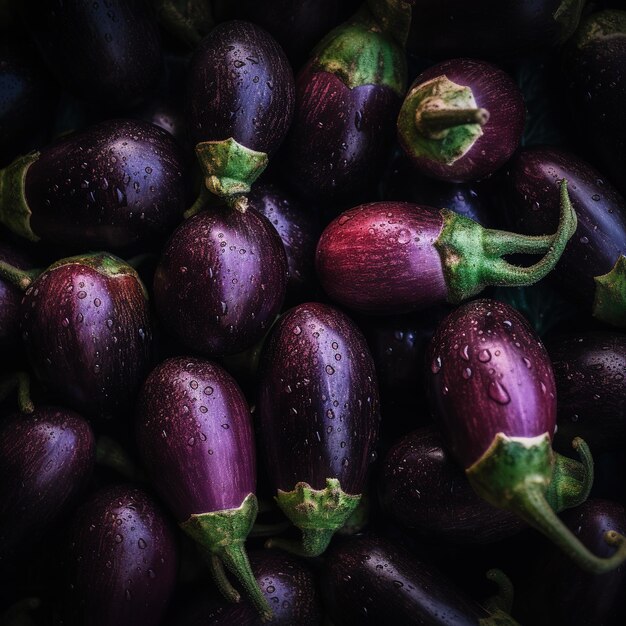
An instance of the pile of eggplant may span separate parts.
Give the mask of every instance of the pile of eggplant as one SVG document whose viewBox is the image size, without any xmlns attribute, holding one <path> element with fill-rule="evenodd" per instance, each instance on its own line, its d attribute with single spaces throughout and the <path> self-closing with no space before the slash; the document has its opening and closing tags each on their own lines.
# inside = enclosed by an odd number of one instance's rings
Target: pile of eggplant
<svg viewBox="0 0 626 626">
<path fill-rule="evenodd" d="M 617 626 L 626 620 L 626 73 L 626 10 L 618 0 L 106 0 L 4 0 L 0 10 L 0 626 L 445 625 Z"/>
</svg>

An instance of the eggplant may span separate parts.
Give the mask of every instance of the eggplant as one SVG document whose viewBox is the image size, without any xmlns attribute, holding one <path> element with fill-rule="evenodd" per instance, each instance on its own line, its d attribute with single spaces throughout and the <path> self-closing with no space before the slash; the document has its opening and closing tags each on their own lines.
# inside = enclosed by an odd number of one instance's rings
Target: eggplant
<svg viewBox="0 0 626 626">
<path fill-rule="evenodd" d="M 269 618 L 272 613 L 265 596 L 259 588 L 249 564 L 244 545 L 257 514 L 255 448 L 250 413 L 245 399 L 235 380 L 218 365 L 201 359 L 180 357 L 166 360 L 152 371 L 143 385 L 137 406 L 136 436 L 140 454 L 157 490 L 174 514 L 182 530 L 195 540 L 206 557 L 213 577 L 221 592 L 231 601 L 238 601 L 240 596 L 227 579 L 224 566 L 237 577 L 252 604 L 264 618 Z"/>
<path fill-rule="evenodd" d="M 557 206 L 553 199 L 556 184 L 565 177 L 568 181 L 572 205 L 578 216 L 577 229 L 552 275 L 556 285 L 569 299 L 573 300 L 599 320 L 621 327 L 626 327 L 626 201 L 603 177 L 598 171 L 584 161 L 565 151 L 553 148 L 538 147 L 521 150 L 511 164 L 505 183 L 505 198 L 510 221 L 525 233 L 534 234 L 542 232 L 556 223 Z"/>
<path fill-rule="evenodd" d="M 415 311 L 446 302 L 457 303 L 479 293 L 488 285 L 515 286 L 532 284 L 545 276 L 555 265 L 576 228 L 576 216 L 569 201 L 566 182 L 561 185 L 561 209 L 559 225 L 554 235 L 530 237 L 497 230 L 485 229 L 474 221 L 448 210 L 401 202 L 376 202 L 362 205 L 344 212 L 327 226 L 319 240 L 316 252 L 316 269 L 320 283 L 330 298 L 349 308 L 363 313 L 394 314 Z M 514 266 L 500 257 L 517 252 L 544 254 L 542 259 L 530 267 Z"/>
<path fill-rule="evenodd" d="M 118 485 L 99 490 L 77 511 L 69 533 L 64 556 L 65 563 L 64 614 L 63 624 L 103 626 L 129 626 L 139 624 L 150 626 L 160 624 L 174 587 L 178 562 L 176 538 L 169 522 L 160 508 L 146 492 L 131 485 Z"/>
<path fill-rule="evenodd" d="M 142 121 L 120 119 L 102 122 L 80 132 L 60 139 L 40 151 L 20 157 L 0 173 L 0 181 L 6 190 L 0 201 L 0 220 L 15 233 L 32 241 L 42 240 L 65 248 L 77 253 L 102 248 L 113 251 L 162 243 L 182 218 L 186 201 L 185 163 L 177 143 L 168 133 L 153 125 Z"/>
<path fill-rule="evenodd" d="M 364 338 L 356 325 L 344 314 L 330 306 L 319 303 L 304 303 L 293 308 L 282 316 L 272 330 L 263 347 L 259 375 L 258 419 L 262 445 L 271 484 L 276 491 L 275 499 L 284 513 L 302 532 L 302 545 L 285 540 L 271 539 L 268 544 L 307 556 L 317 556 L 326 549 L 335 531 L 339 529 L 358 505 L 364 490 L 367 471 L 377 440 L 379 419 L 379 397 L 373 361 Z"/>
<path fill-rule="evenodd" d="M 108 0 L 104 2 L 85 2 L 81 0 L 52 0 L 43 4 L 37 0 L 25 0 L 19 4 L 22 20 L 48 66 L 60 84 L 79 97 L 97 105 L 106 111 L 117 111 L 141 101 L 155 88 L 162 70 L 162 52 L 158 26 L 148 0 Z"/>
<path fill-rule="evenodd" d="M 75 503 L 91 476 L 95 461 L 95 439 L 89 424 L 78 414 L 64 407 L 37 407 L 31 415 L 14 414 L 0 421 L 0 474 L 3 478 L 0 482 L 0 578 L 4 579 L 5 574 L 13 576 L 17 563 L 34 550 L 45 534 L 50 532 L 54 525 Z"/>
<path fill-rule="evenodd" d="M 551 446 L 556 424 L 556 387 L 549 357 L 543 345 L 528 323 L 515 309 L 499 302 L 484 299 L 465 303 L 448 316 L 439 327 L 431 343 L 427 358 L 429 388 L 433 413 L 439 422 L 450 453 L 465 471 L 470 483 L 477 493 L 493 506 L 514 511 L 531 526 L 543 533 L 579 566 L 592 572 L 601 573 L 616 568 L 626 557 L 626 540 L 616 532 L 607 532 L 605 540 L 620 547 L 611 558 L 598 557 L 585 548 L 562 523 L 549 505 L 545 495 L 552 478 L 555 459 Z"/>
<path fill-rule="evenodd" d="M 272 37 L 259 26 L 245 21 L 232 20 L 218 25 L 202 40 L 191 61 L 188 83 L 188 114 L 192 139 L 205 179 L 206 189 L 223 198 L 231 205 L 244 212 L 247 205 L 246 196 L 255 180 L 264 170 L 270 157 L 283 141 L 291 122 L 294 105 L 294 84 L 293 73 L 284 52 Z"/>
<path fill-rule="evenodd" d="M 179 226 L 165 246 L 154 276 L 154 295 L 157 312 L 165 328 L 174 334 L 187 349 L 209 356 L 221 356 L 240 352 L 251 346 L 264 335 L 283 305 L 288 277 L 288 268 L 285 250 L 278 233 L 267 219 L 252 209 L 242 213 L 223 206 L 200 212 Z"/>
<path fill-rule="evenodd" d="M 399 142 L 415 169 L 429 177 L 457 183 L 487 178 L 508 161 L 520 143 L 524 127 L 525 111 L 522 94 L 510 76 L 495 66 L 483 61 L 468 59 L 450 59 L 426 69 L 414 80 L 403 102 L 397 121 Z"/>
</svg>

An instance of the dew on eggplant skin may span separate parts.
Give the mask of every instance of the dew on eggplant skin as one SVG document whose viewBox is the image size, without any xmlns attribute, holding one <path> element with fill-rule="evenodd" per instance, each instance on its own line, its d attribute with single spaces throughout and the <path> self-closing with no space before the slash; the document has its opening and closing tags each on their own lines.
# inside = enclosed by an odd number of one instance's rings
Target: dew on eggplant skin
<svg viewBox="0 0 626 626">
<path fill-rule="evenodd" d="M 510 402 L 510 397 L 507 390 L 500 382 L 496 380 L 492 380 L 489 385 L 488 390 L 488 394 L 490 398 L 499 404 L 505 405 Z"/>
<path fill-rule="evenodd" d="M 330 365 L 327 365 L 325 369 L 328 375 L 332 375 L 335 373 L 335 369 Z"/>
<path fill-rule="evenodd" d="M 442 366 L 442 361 L 440 356 L 437 356 L 433 361 L 431 365 L 431 370 L 433 374 L 437 374 L 440 370 Z"/>
<path fill-rule="evenodd" d="M 472 375 L 472 371 L 471 368 L 467 367 L 468 368 L 465 368 L 462 374 L 463 378 L 466 380 L 470 379 Z"/>
<path fill-rule="evenodd" d="M 79 291 L 77 295 L 77 296 L 79 299 L 83 299 L 86 298 L 87 294 L 85 291 Z"/>
<path fill-rule="evenodd" d="M 116 544 L 117 543 L 121 543 L 123 541 L 123 537 L 121 534 L 117 533 L 114 538 Z"/>
<path fill-rule="evenodd" d="M 581 236 L 579 240 L 581 244 L 583 244 L 584 245 L 589 243 L 589 241 L 588 237 L 584 236 Z"/>
<path fill-rule="evenodd" d="M 479 352 L 478 357 L 479 361 L 483 363 L 488 363 L 491 359 L 491 353 L 488 349 L 484 349 Z"/>
<path fill-rule="evenodd" d="M 138 541 L 138 546 L 140 549 L 144 549 L 148 546 L 147 545 L 146 541 L 142 538 L 141 537 Z"/>
<path fill-rule="evenodd" d="M 204 388 L 204 394 L 209 396 L 213 394 L 214 392 L 214 391 L 213 387 L 209 386 L 208 386 Z"/>
<path fill-rule="evenodd" d="M 229 428 L 229 424 L 225 424 L 227 423 L 223 424 L 222 423 L 221 427 L 226 430 L 230 429 Z"/>
</svg>

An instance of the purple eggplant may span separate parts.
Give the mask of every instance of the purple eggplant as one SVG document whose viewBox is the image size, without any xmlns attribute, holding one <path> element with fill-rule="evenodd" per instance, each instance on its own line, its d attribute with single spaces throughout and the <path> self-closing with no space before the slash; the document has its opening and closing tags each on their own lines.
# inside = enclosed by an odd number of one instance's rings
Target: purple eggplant
<svg viewBox="0 0 626 626">
<path fill-rule="evenodd" d="M 202 40 L 191 62 L 188 84 L 188 99 L 191 136 L 205 177 L 206 188 L 240 210 L 245 210 L 247 203 L 246 196 L 253 183 L 266 167 L 270 155 L 275 152 L 284 138 L 290 125 L 294 106 L 294 84 L 293 73 L 284 52 L 272 37 L 259 26 L 248 22 L 234 20 L 218 25 Z"/>
<path fill-rule="evenodd" d="M 182 218 L 186 201 L 185 163 L 175 140 L 166 132 L 151 124 L 136 120 L 109 120 L 59 140 L 38 152 L 18 158 L 0 173 L 0 180 L 7 191 L 0 201 L 0 220 L 19 235 L 33 241 L 41 240 L 65 247 L 73 252 L 90 251 L 96 249 L 118 250 L 162 242 Z"/>
<path fill-rule="evenodd" d="M 506 205 L 512 222 L 525 233 L 536 234 L 556 224 L 558 208 L 553 196 L 560 179 L 568 179 L 571 201 L 578 217 L 577 229 L 551 277 L 568 298 L 574 299 L 599 320 L 626 328 L 626 201 L 594 168 L 575 156 L 559 149 L 538 147 L 523 149 L 510 165 L 509 174 L 505 182 Z"/>
<path fill-rule="evenodd" d="M 378 391 L 373 361 L 364 338 L 354 323 L 340 311 L 322 303 L 306 303 L 294 307 L 279 319 L 265 343 L 261 357 L 258 404 L 260 433 L 269 476 L 279 505 L 288 518 L 303 532 L 302 546 L 281 540 L 271 540 L 271 544 L 307 556 L 317 556 L 326 549 L 335 531 L 341 527 L 358 504 L 364 490 L 367 471 L 378 436 L 379 410 Z"/>
<path fill-rule="evenodd" d="M 103 626 L 134 626 L 138 624 L 153 626 L 160 624 L 174 587 L 178 560 L 176 539 L 168 519 L 149 495 L 142 490 L 129 485 L 120 485 L 103 489 L 92 496 L 77 512 L 72 524 L 65 553 L 67 583 L 64 596 L 64 624 Z"/>
<path fill-rule="evenodd" d="M 614 557 L 602 558 L 591 553 L 564 526 L 550 506 L 545 495 L 552 478 L 555 460 L 551 444 L 556 424 L 556 387 L 549 357 L 543 345 L 526 320 L 513 308 L 497 301 L 475 300 L 458 308 L 443 321 L 433 338 L 427 358 L 432 409 L 441 426 L 448 449 L 464 470 L 472 486 L 480 496 L 496 507 L 512 510 L 530 525 L 544 534 L 582 568 L 598 573 L 615 569 L 626 557 L 626 540 L 616 532 L 607 533 L 606 541 L 620 546 Z"/>
<path fill-rule="evenodd" d="M 364 313 L 391 314 L 420 310 L 444 302 L 457 303 L 478 293 L 488 285 L 515 286 L 531 284 L 541 279 L 554 267 L 576 227 L 576 216 L 569 202 L 566 183 L 561 185 L 561 220 L 555 234 L 533 237 L 484 228 L 472 220 L 448 210 L 401 202 L 378 202 L 361 205 L 343 213 L 326 227 L 318 243 L 316 254 L 316 270 L 322 286 L 332 299 L 347 307 Z M 542 259 L 530 267 L 514 266 L 500 257 L 517 252 L 544 254 Z"/>
<path fill-rule="evenodd" d="M 23 0 L 19 5 L 23 21 L 38 47 L 42 57 L 61 84 L 78 96 L 108 110 L 116 110 L 133 105 L 142 99 L 156 86 L 162 69 L 161 43 L 157 24 L 149 0 L 108 0 L 104 2 L 85 2 L 81 0 L 52 0 L 42 3 L 37 0 Z"/>
<path fill-rule="evenodd" d="M 33 550 L 44 535 L 73 504 L 91 476 L 95 460 L 95 442 L 90 426 L 81 416 L 67 409 L 51 407 L 39 407 L 31 415 L 15 414 L 0 422 L 0 545 L 0 575 L 1 579 L 15 567 L 16 559 Z"/>
<path fill-rule="evenodd" d="M 231 601 L 238 601 L 239 596 L 226 577 L 224 566 L 237 577 L 248 597 L 262 616 L 269 617 L 271 613 L 267 600 L 255 581 L 245 550 L 244 543 L 257 515 L 255 448 L 250 413 L 245 399 L 235 380 L 222 368 L 210 362 L 194 358 L 173 358 L 162 363 L 150 373 L 142 388 L 137 409 L 136 434 L 141 456 L 158 492 L 173 512 L 182 529 L 196 541 L 206 556 L 212 574 L 221 592 Z"/>
<path fill-rule="evenodd" d="M 502 70 L 486 62 L 469 59 L 450 59 L 427 69 L 416 78 L 406 95 L 398 117 L 398 136 L 401 146 L 415 168 L 422 173 L 434 178 L 457 183 L 486 178 L 508 161 L 520 143 L 524 126 L 525 112 L 522 94 L 512 79 Z"/>
<path fill-rule="evenodd" d="M 280 310 L 284 299 L 288 275 L 288 271 L 285 249 L 276 230 L 266 218 L 252 209 L 243 213 L 224 207 L 216 207 L 191 217 L 176 230 L 165 247 L 154 277 L 154 294 L 157 311 L 165 327 L 173 333 L 187 349 L 210 356 L 234 354 L 250 347 L 263 336 Z"/>
</svg>

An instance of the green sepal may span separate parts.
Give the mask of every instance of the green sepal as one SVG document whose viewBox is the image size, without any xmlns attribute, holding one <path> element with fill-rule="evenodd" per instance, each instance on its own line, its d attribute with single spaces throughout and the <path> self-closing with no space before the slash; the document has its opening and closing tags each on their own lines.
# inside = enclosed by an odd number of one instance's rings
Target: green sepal
<svg viewBox="0 0 626 626">
<path fill-rule="evenodd" d="M 608 273 L 594 278 L 596 286 L 593 307 L 593 316 L 602 321 L 620 328 L 626 328 L 626 256 L 620 255 L 613 268 Z"/>
<path fill-rule="evenodd" d="M 589 496 L 594 480 L 594 469 L 593 458 L 587 443 L 577 437 L 572 444 L 580 458 L 580 462 L 555 452 L 552 478 L 545 495 L 546 499 L 554 511 L 558 512 L 578 506 L 586 501 Z"/>
<path fill-rule="evenodd" d="M 8 166 L 0 171 L 0 222 L 16 234 L 34 242 L 39 241 L 40 237 L 35 234 L 30 226 L 32 212 L 27 202 L 25 186 L 26 175 L 29 168 L 40 156 L 40 152 L 35 152 L 17 158 Z"/>
</svg>

